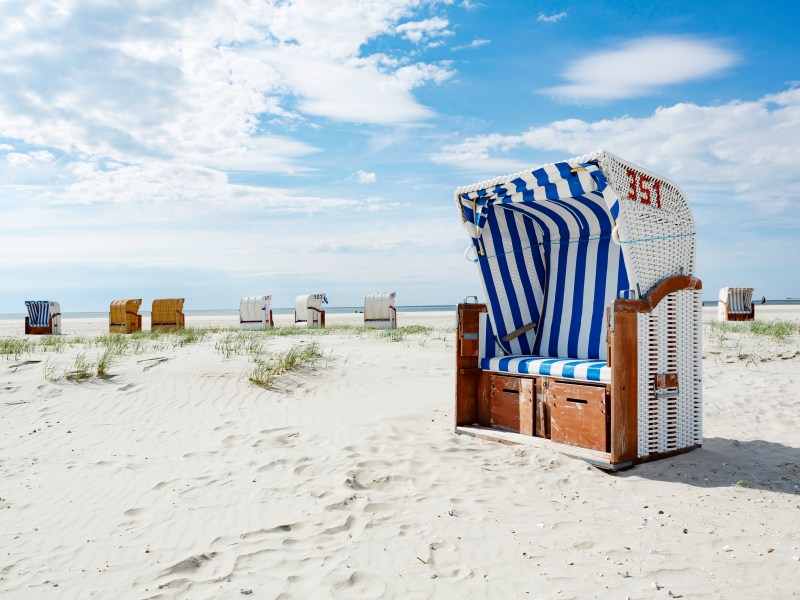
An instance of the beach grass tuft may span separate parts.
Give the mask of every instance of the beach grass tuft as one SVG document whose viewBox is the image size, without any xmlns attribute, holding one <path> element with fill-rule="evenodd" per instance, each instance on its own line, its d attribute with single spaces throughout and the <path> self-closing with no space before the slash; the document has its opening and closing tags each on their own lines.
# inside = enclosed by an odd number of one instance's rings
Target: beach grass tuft
<svg viewBox="0 0 800 600">
<path fill-rule="evenodd" d="M 313 365 L 322 355 L 319 345 L 315 342 L 307 344 L 295 344 L 286 351 L 274 354 L 269 358 L 265 359 L 259 356 L 255 357 L 253 366 L 248 374 L 248 378 L 252 383 L 265 388 L 273 388 L 277 377 L 286 373 L 297 370 L 305 366 Z"/>
<path fill-rule="evenodd" d="M 108 370 L 117 354 L 118 350 L 111 348 L 106 348 L 104 352 L 99 357 L 97 361 L 96 370 L 97 377 L 102 378 L 107 378 L 109 374 Z"/>
<path fill-rule="evenodd" d="M 777 341 L 783 341 L 795 334 L 800 334 L 800 323 L 792 321 L 783 320 L 765 321 L 754 320 L 745 322 L 729 322 L 709 321 L 711 335 L 716 339 L 724 339 L 725 335 L 729 333 L 746 334 L 752 334 L 757 336 L 770 337 Z"/>
<path fill-rule="evenodd" d="M 0 340 L 0 354 L 8 358 L 12 358 L 16 359 L 25 354 L 29 354 L 33 348 L 33 343 L 27 339 L 19 338 L 4 338 Z"/>
<path fill-rule="evenodd" d="M 86 357 L 85 353 L 81 352 L 76 357 L 73 366 L 73 370 L 66 374 L 66 379 L 77 382 L 81 382 L 92 378 L 93 376 L 94 366 Z"/>
</svg>

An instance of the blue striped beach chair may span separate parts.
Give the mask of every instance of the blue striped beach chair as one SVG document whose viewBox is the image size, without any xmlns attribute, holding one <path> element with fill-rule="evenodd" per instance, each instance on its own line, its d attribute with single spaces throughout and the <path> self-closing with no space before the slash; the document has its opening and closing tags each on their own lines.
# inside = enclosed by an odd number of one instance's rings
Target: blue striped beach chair
<svg viewBox="0 0 800 600">
<path fill-rule="evenodd" d="M 606 468 L 617 469 L 699 447 L 702 441 L 701 340 L 702 283 L 695 276 L 695 225 L 685 196 L 674 183 L 604 151 L 456 189 L 456 204 L 471 241 L 466 255 L 477 265 L 486 304 L 460 304 L 458 310 L 456 432 L 494 440 L 548 446 Z"/>
<path fill-rule="evenodd" d="M 724 287 L 720 289 L 718 300 L 718 321 L 747 321 L 754 320 L 755 308 L 752 300 L 754 289 L 742 287 Z"/>
<path fill-rule="evenodd" d="M 43 335 L 61 333 L 61 319 L 60 306 L 58 302 L 42 300 L 30 300 L 25 302 L 28 315 L 25 319 L 25 333 Z"/>
</svg>

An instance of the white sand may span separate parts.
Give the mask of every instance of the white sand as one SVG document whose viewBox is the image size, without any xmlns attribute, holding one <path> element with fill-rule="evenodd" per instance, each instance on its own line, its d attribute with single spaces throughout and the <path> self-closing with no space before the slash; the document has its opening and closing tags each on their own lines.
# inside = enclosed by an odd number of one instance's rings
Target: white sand
<svg viewBox="0 0 800 600">
<path fill-rule="evenodd" d="M 706 341 L 704 447 L 687 455 L 644 465 L 614 476 L 550 451 L 484 442 L 452 433 L 454 382 L 453 313 L 400 314 L 400 324 L 422 323 L 443 329 L 395 342 L 372 335 L 354 334 L 269 338 L 267 349 L 277 351 L 301 340 L 319 342 L 325 353 L 316 370 L 287 375 L 276 392 L 249 383 L 247 356 L 225 358 L 214 349 L 223 333 L 183 347 L 166 347 L 123 358 L 111 366 L 112 378 L 81 383 L 45 380 L 45 365 L 70 365 L 79 347 L 0 361 L 0 596 L 11 598 L 619 598 L 790 598 L 800 595 L 800 357 L 787 358 L 800 348 L 798 336 L 781 343 L 736 336 L 711 337 Z M 66 320 L 63 327 L 67 338 L 104 333 L 103 319 Z M 756 308 L 759 318 L 800 318 L 800 310 L 783 307 Z M 0 336 L 19 335 L 21 322 L 0 320 Z M 235 324 L 233 319 L 188 319 L 188 325 Z M 330 315 L 329 323 L 357 323 L 358 315 Z M 91 361 L 100 350 L 91 346 L 85 353 Z"/>
</svg>

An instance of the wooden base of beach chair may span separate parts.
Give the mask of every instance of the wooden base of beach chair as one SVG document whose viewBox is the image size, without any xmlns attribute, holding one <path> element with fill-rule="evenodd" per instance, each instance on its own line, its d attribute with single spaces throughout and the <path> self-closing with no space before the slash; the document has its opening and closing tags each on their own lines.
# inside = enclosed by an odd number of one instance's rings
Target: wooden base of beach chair
<svg viewBox="0 0 800 600">
<path fill-rule="evenodd" d="M 50 317 L 49 321 L 49 325 L 45 326 L 31 326 L 30 324 L 29 317 L 25 317 L 25 334 L 36 335 L 51 335 L 53 332 L 53 317 Z"/>
<path fill-rule="evenodd" d="M 121 323 L 109 323 L 109 333 L 129 334 L 137 332 L 142 330 L 142 316 L 138 314 L 128 316 L 127 322 Z"/>
<path fill-rule="evenodd" d="M 659 326 L 657 321 L 648 321 L 649 316 L 665 298 L 669 309 L 676 310 L 676 292 L 697 292 L 702 288 L 699 280 L 686 276 L 676 276 L 663 282 L 652 291 L 646 300 L 616 300 L 609 310 L 608 365 L 611 371 L 611 383 L 587 382 L 558 377 L 489 372 L 480 369 L 479 354 L 480 315 L 487 310 L 484 304 L 459 304 L 458 323 L 456 347 L 456 379 L 455 432 L 504 443 L 518 443 L 549 448 L 587 461 L 604 469 L 616 470 L 700 448 L 700 436 L 678 431 L 678 412 L 685 413 L 696 420 L 699 401 L 678 407 L 679 384 L 686 386 L 690 394 L 699 394 L 700 381 L 688 373 L 683 376 L 669 361 L 657 371 L 649 370 L 659 352 L 674 356 L 677 330 L 667 336 L 667 348 L 640 347 L 640 343 L 655 344 L 654 339 L 639 336 Z M 640 435 L 639 416 L 649 421 L 643 422 L 645 441 L 659 419 L 666 419 L 663 435 L 656 426 L 655 434 L 667 437 L 650 439 L 650 446 L 638 447 Z M 650 352 L 644 378 L 640 378 L 639 352 Z M 661 404 L 667 408 L 664 414 L 658 414 Z M 647 390 L 640 400 L 640 390 Z"/>
<path fill-rule="evenodd" d="M 320 310 L 314 307 L 308 307 L 308 311 L 310 319 L 308 320 L 296 320 L 294 324 L 304 324 L 308 327 L 325 327 L 325 310 Z"/>
<path fill-rule="evenodd" d="M 751 309 L 749 313 L 747 312 L 729 312 L 727 306 L 725 306 L 724 311 L 726 321 L 750 321 L 754 320 L 755 316 L 755 305 L 751 305 Z"/>
</svg>

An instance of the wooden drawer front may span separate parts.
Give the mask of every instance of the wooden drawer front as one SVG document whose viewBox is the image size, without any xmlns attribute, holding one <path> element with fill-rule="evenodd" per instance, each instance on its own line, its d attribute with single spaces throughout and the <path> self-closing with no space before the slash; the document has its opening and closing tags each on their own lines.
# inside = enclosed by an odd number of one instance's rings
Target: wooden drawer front
<svg viewBox="0 0 800 600">
<path fill-rule="evenodd" d="M 490 426 L 499 429 L 530 435 L 534 433 L 534 379 L 497 375 L 492 375 L 490 384 L 489 413 Z"/>
<path fill-rule="evenodd" d="M 610 426 L 609 401 L 604 387 L 557 382 L 549 382 L 546 392 L 547 400 L 550 410 L 550 439 L 556 442 L 604 452 L 608 451 L 609 430 Z"/>
</svg>

